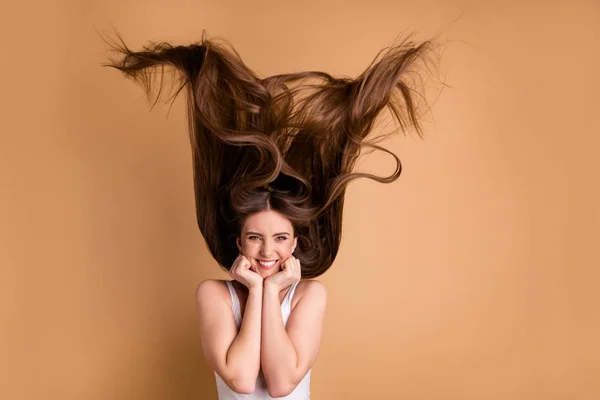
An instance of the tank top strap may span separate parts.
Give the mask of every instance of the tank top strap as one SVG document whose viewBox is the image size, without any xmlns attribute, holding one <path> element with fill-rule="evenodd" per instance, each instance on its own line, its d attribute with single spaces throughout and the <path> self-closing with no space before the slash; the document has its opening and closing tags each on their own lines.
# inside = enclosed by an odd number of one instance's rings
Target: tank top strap
<svg viewBox="0 0 600 400">
<path fill-rule="evenodd" d="M 294 295 L 296 289 L 300 281 L 296 281 L 298 282 L 294 282 L 290 287 L 284 299 L 284 303 L 286 302 L 291 305 L 291 301 Z"/>
<path fill-rule="evenodd" d="M 234 287 L 231 281 L 227 280 L 226 283 L 229 290 L 232 301 L 232 310 L 236 324 L 239 330 L 242 320 L 240 305 L 240 302 Z"/>
<path fill-rule="evenodd" d="M 283 317 L 284 326 L 287 326 L 287 323 L 291 314 L 291 305 L 292 301 L 296 288 L 299 283 L 299 281 L 291 285 L 281 305 L 282 319 Z"/>
</svg>

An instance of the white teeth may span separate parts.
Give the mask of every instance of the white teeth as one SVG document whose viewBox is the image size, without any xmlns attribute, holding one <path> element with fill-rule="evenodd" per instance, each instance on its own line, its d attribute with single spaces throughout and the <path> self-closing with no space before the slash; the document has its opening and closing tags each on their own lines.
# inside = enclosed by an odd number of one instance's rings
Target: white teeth
<svg viewBox="0 0 600 400">
<path fill-rule="evenodd" d="M 258 261 L 261 265 L 268 267 L 274 265 L 276 261 L 272 261 L 268 262 Z"/>
</svg>

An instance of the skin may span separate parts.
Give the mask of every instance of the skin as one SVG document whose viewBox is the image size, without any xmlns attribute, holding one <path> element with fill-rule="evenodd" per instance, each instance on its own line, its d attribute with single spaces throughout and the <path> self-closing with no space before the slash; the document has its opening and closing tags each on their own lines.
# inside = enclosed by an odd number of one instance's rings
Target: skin
<svg viewBox="0 0 600 400">
<path fill-rule="evenodd" d="M 224 281 L 206 280 L 199 285 L 196 293 L 197 307 L 201 328 L 202 344 L 207 361 L 231 389 L 239 393 L 253 393 L 260 368 L 262 369 L 269 393 L 273 397 L 281 397 L 291 393 L 315 362 L 319 351 L 324 321 L 327 295 L 324 286 L 317 280 L 301 280 L 301 264 L 292 254 L 297 244 L 291 222 L 275 211 L 269 210 L 250 215 L 246 220 L 237 243 L 240 254 L 230 269 L 230 275 L 239 298 L 243 319 L 238 332 L 231 310 L 231 297 Z M 292 299 L 291 313 L 286 327 L 281 314 L 281 303 L 291 285 L 300 280 Z M 278 260 L 272 268 L 263 268 L 258 260 Z M 221 297 L 223 302 L 214 302 L 215 297 Z"/>
<path fill-rule="evenodd" d="M 251 215 L 247 218 L 242 229 L 241 236 L 237 238 L 237 244 L 240 254 L 230 271 L 230 277 L 242 283 L 247 289 L 264 284 L 272 286 L 280 290 L 286 289 L 301 278 L 299 261 L 292 254 L 297 245 L 297 239 L 294 235 L 293 226 L 289 220 L 275 211 L 269 210 Z M 270 268 L 262 267 L 259 261 L 272 261 L 276 261 L 275 265 Z"/>
</svg>

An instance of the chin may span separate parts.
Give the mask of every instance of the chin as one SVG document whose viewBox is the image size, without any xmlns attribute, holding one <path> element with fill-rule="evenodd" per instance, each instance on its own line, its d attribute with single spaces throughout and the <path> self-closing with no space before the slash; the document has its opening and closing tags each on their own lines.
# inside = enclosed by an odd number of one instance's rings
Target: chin
<svg viewBox="0 0 600 400">
<path fill-rule="evenodd" d="M 262 271 L 260 274 L 263 279 L 265 279 L 269 277 L 270 276 L 274 275 L 275 274 L 270 271 Z"/>
<path fill-rule="evenodd" d="M 281 271 L 281 268 L 275 268 L 268 270 L 261 269 L 259 266 L 259 273 L 263 278 L 263 279 L 276 274 L 277 273 Z"/>
</svg>

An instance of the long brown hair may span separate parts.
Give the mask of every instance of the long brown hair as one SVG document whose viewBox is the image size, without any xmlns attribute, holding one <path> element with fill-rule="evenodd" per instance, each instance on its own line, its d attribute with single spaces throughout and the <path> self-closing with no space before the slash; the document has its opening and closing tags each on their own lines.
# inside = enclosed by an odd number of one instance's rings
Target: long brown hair
<svg viewBox="0 0 600 400">
<path fill-rule="evenodd" d="M 120 43 L 108 43 L 118 56 L 105 65 L 117 69 L 143 86 L 150 98 L 159 76 L 157 102 L 161 95 L 165 67 L 174 67 L 180 78 L 180 84 L 172 97 L 173 101 L 185 87 L 187 95 L 189 129 L 192 151 L 197 222 L 211 254 L 222 267 L 228 270 L 239 253 L 235 241 L 247 216 L 266 209 L 275 210 L 290 219 L 299 242 L 294 255 L 301 261 L 303 278 L 318 277 L 329 268 L 337 255 L 342 235 L 342 215 L 345 190 L 351 180 L 362 177 L 385 183 L 395 182 L 401 172 L 401 162 L 395 154 L 376 144 L 390 134 L 367 140 L 379 114 L 387 107 L 403 133 L 412 130 L 421 135 L 417 103 L 422 97 L 415 89 L 415 66 L 422 66 L 431 47 L 431 41 L 416 43 L 407 38 L 379 53 L 366 70 L 355 79 L 334 77 L 324 72 L 313 71 L 276 75 L 261 79 L 245 65 L 233 47 L 225 40 L 206 40 L 204 31 L 201 41 L 186 46 L 152 42 L 139 51 L 130 50 L 117 33 Z M 395 158 L 397 168 L 389 177 L 352 171 L 361 151 L 367 148 L 382 150 Z"/>
</svg>

